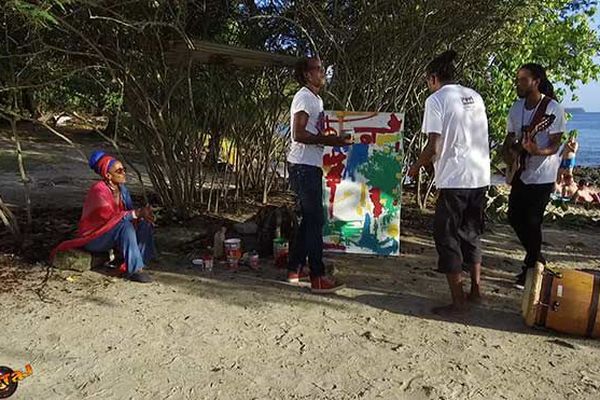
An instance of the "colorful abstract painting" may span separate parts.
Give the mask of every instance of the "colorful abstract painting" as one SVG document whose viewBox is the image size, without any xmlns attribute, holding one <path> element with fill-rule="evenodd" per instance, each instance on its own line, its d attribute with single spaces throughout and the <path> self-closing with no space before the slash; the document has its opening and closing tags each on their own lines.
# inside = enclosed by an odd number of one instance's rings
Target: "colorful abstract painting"
<svg viewBox="0 0 600 400">
<path fill-rule="evenodd" d="M 325 219 L 324 234 L 325 249 L 331 251 L 362 254 L 399 255 L 401 181 L 403 153 L 402 149 L 403 113 L 379 113 L 326 111 L 324 126 L 324 134 L 352 133 L 355 145 L 343 147 L 326 147 L 323 158 Z"/>
</svg>

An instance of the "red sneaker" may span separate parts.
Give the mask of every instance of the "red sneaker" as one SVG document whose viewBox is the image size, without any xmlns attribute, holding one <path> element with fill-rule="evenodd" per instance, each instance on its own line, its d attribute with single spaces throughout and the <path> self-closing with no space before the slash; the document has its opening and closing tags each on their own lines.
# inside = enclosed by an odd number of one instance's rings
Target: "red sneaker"
<svg viewBox="0 0 600 400">
<path fill-rule="evenodd" d="M 306 282 L 310 280 L 310 277 L 308 272 L 303 268 L 301 268 L 298 272 L 290 271 L 288 271 L 287 280 L 289 283 L 293 283 L 297 284 L 301 282 L 301 281 L 305 281 Z"/>
<path fill-rule="evenodd" d="M 312 293 L 320 294 L 333 293 L 336 291 L 345 287 L 345 284 L 337 282 L 335 278 L 331 277 L 321 276 L 322 277 L 311 278 L 311 289 Z"/>
</svg>

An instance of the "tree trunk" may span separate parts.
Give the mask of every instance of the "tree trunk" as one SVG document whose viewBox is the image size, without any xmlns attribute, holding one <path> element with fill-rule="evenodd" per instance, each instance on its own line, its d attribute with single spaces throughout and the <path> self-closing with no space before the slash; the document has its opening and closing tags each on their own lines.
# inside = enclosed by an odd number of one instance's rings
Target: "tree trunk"
<svg viewBox="0 0 600 400">
<path fill-rule="evenodd" d="M 11 117 L 10 122 L 17 153 L 17 158 L 18 166 L 20 174 L 24 187 L 24 198 L 26 206 L 27 220 L 27 227 L 30 228 L 32 223 L 31 203 L 30 192 L 30 180 L 25 169 L 22 149 L 18 135 L 17 128 L 17 121 L 15 117 Z"/>
</svg>

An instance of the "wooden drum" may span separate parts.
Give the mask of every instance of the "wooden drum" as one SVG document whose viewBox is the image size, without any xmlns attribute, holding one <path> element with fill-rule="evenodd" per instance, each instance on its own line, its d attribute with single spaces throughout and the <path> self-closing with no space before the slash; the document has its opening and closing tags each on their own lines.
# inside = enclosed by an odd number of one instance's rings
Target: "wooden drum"
<svg viewBox="0 0 600 400">
<path fill-rule="evenodd" d="M 599 307 L 600 285 L 600 272 L 589 272 L 574 270 L 550 270 L 539 263 L 528 271 L 522 303 L 522 312 L 526 325 L 531 326 L 545 327 L 560 332 L 591 337 L 600 337 L 600 318 Z"/>
</svg>

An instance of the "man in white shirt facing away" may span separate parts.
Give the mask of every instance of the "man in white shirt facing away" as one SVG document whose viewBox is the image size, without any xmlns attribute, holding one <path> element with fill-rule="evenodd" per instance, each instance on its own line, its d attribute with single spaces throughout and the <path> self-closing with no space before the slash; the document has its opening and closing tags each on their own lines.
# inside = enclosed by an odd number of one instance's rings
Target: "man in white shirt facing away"
<svg viewBox="0 0 600 400">
<path fill-rule="evenodd" d="M 561 144 L 561 137 L 566 128 L 564 108 L 556 101 L 552 84 L 548 80 L 545 69 L 539 64 L 529 63 L 522 66 L 517 72 L 516 87 L 519 98 L 510 109 L 507 124 L 507 137 L 505 143 L 520 140 L 526 153 L 524 167 L 521 172 L 516 174 L 511 183 L 511 191 L 509 196 L 508 219 L 526 252 L 522 271 L 517 277 L 515 286 L 523 290 L 527 269 L 534 266 L 536 262 L 547 263 L 541 253 L 542 239 L 542 223 L 545 210 L 555 186 L 556 179 L 561 160 L 559 152 Z M 554 120 L 548 128 L 536 133 L 532 140 L 528 140 L 529 135 L 525 134 L 535 123 L 534 119 L 539 107 L 542 115 L 554 115 Z"/>
<path fill-rule="evenodd" d="M 290 110 L 292 142 L 287 159 L 289 173 L 290 185 L 296 196 L 296 206 L 299 219 L 299 228 L 290 250 L 288 269 L 288 282 L 297 283 L 310 277 L 312 293 L 332 293 L 344 286 L 331 277 L 326 276 L 323 261 L 323 227 L 324 223 L 322 177 L 323 146 L 344 146 L 352 143 L 352 138 L 323 135 L 324 121 L 323 101 L 318 94 L 325 84 L 325 72 L 320 59 L 314 58 L 301 58 L 296 67 L 295 78 L 302 87 L 294 96 Z M 306 274 L 305 269 L 307 258 L 310 269 L 310 275 Z"/>
<path fill-rule="evenodd" d="M 454 62 L 456 52 L 449 50 L 436 57 L 427 67 L 427 83 L 432 94 L 426 99 L 422 130 L 428 137 L 428 142 L 415 164 L 410 167 L 408 175 L 414 178 L 421 168 L 433 162 L 435 173 L 435 185 L 439 191 L 434 220 L 434 239 L 438 256 L 438 271 L 446 274 L 452 298 L 452 305 L 433 308 L 435 314 L 448 315 L 462 314 L 466 309 L 465 301 L 481 302 L 480 280 L 482 255 L 480 239 L 484 228 L 484 211 L 486 200 L 486 192 L 490 183 L 490 163 L 488 133 L 488 124 L 485 105 L 480 95 L 474 90 L 456 83 Z M 469 267 L 471 276 L 471 290 L 466 300 L 463 290 L 462 277 L 463 265 Z"/>
</svg>

